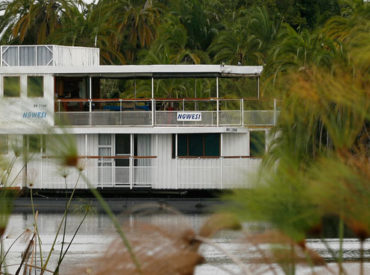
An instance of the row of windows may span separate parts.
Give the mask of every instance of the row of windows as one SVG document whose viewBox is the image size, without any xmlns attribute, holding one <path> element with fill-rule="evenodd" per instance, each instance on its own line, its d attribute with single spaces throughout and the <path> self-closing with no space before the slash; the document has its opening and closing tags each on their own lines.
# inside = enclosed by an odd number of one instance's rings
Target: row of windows
<svg viewBox="0 0 370 275">
<path fill-rule="evenodd" d="M 178 134 L 177 149 L 177 153 L 179 157 L 220 157 L 220 133 L 214 133 L 212 134 Z M 265 151 L 265 131 L 252 131 L 250 134 L 250 156 L 255 157 L 262 156 Z M 27 148 L 27 151 L 32 153 L 45 152 L 45 138 L 41 135 L 28 135 L 23 137 L 23 144 L 24 148 Z M 129 154 L 130 150 L 130 142 L 129 135 L 116 135 L 116 143 L 118 142 L 125 146 L 117 146 L 117 154 Z M 109 150 L 110 153 L 103 151 L 111 147 L 111 142 L 110 135 L 99 135 L 99 150 L 99 155 L 111 155 L 110 149 Z M 8 135 L 0 135 L 0 154 L 8 154 Z M 176 150 L 176 135 L 172 135 L 172 158 L 175 158 Z"/>
<path fill-rule="evenodd" d="M 4 96 L 5 97 L 20 97 L 21 90 L 20 83 L 20 77 L 18 76 L 8 76 L 3 78 Z M 27 96 L 30 97 L 43 97 L 44 95 L 43 82 L 43 77 L 41 76 L 28 76 L 27 79 Z"/>
<path fill-rule="evenodd" d="M 178 157 L 203 157 L 207 156 L 212 157 L 220 157 L 220 134 L 216 133 L 217 134 L 178 134 L 177 153 Z M 176 154 L 175 148 L 176 140 L 175 142 L 176 135 L 172 135 L 172 157 L 175 158 L 175 152 Z"/>
<path fill-rule="evenodd" d="M 46 148 L 46 143 L 45 136 L 41 135 L 26 135 L 24 136 L 23 137 L 23 149 L 26 149 L 28 153 L 36 153 L 45 152 Z M 8 136 L 6 135 L 0 135 L 0 154 L 8 154 L 9 150 L 9 143 Z M 17 147 L 19 147 L 19 142 L 17 146 L 17 142 L 14 144 L 16 148 Z"/>
<path fill-rule="evenodd" d="M 178 134 L 177 147 L 177 155 L 180 157 L 220 157 L 220 133 L 213 133 L 211 134 Z M 250 131 L 250 156 L 255 157 L 259 157 L 263 155 L 265 151 L 265 131 Z M 175 133 L 172 137 L 172 158 L 175 158 L 176 152 L 176 137 Z"/>
</svg>

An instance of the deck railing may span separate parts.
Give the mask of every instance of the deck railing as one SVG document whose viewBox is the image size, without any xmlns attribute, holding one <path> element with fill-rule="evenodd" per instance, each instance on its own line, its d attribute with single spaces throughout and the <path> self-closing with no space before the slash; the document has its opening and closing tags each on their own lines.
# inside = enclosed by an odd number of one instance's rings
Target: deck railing
<svg viewBox="0 0 370 275">
<path fill-rule="evenodd" d="M 220 107 L 219 111 L 216 110 L 216 99 L 212 98 L 206 99 L 157 99 L 153 100 L 143 99 L 95 99 L 91 100 L 87 99 L 58 99 L 56 102 L 56 114 L 55 116 L 57 124 L 100 126 L 160 126 L 162 127 L 169 126 L 271 126 L 275 125 L 279 114 L 275 103 L 273 109 L 266 110 L 250 109 L 245 108 L 246 102 L 242 99 L 219 99 Z M 192 114 L 193 113 L 200 114 L 201 119 L 185 121 L 180 121 L 177 116 L 179 112 Z M 152 105 L 155 106 L 153 111 Z"/>
</svg>

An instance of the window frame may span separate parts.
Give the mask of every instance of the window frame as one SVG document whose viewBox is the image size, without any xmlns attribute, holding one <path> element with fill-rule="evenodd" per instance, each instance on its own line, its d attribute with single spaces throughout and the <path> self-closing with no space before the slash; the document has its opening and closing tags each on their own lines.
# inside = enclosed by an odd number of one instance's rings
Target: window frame
<svg viewBox="0 0 370 275">
<path fill-rule="evenodd" d="M 0 136 L 0 155 L 7 155 L 9 152 L 9 136 L 7 134 L 3 134 L 1 135 Z"/>
<path fill-rule="evenodd" d="M 27 78 L 27 97 L 30 98 L 43 98 L 44 96 L 44 76 L 34 75 L 28 75 Z M 37 96 L 31 95 L 30 94 L 30 86 L 31 86 L 29 81 L 30 79 L 31 78 L 41 78 L 41 93 L 42 91 L 41 95 L 35 95 Z"/>
<path fill-rule="evenodd" d="M 253 158 L 262 158 L 266 152 L 266 140 L 267 134 L 265 130 L 254 130 L 249 132 L 249 156 Z M 253 141 L 252 140 L 252 133 L 263 133 L 263 138 L 264 136 L 263 143 L 263 147 L 259 148 L 261 149 L 261 152 L 252 152 L 252 148 L 254 147 L 255 148 L 259 146 L 261 144 L 253 144 L 252 146 Z"/>
<path fill-rule="evenodd" d="M 23 145 L 25 152 L 27 152 L 29 154 L 44 154 L 46 151 L 46 136 L 41 134 L 28 134 L 23 136 Z"/>
<path fill-rule="evenodd" d="M 198 133 L 194 134 L 177 134 L 177 149 L 176 146 L 176 134 L 172 134 L 172 159 L 176 158 L 176 149 L 177 151 L 177 157 L 180 158 L 220 158 L 221 156 L 221 134 L 219 133 Z M 190 144 L 191 140 L 191 136 L 195 136 L 196 135 L 200 135 L 202 139 L 202 154 L 200 155 L 190 154 L 191 147 Z M 217 155 L 213 155 L 207 154 L 207 145 L 206 138 L 211 135 L 217 135 L 217 140 L 218 146 L 217 151 Z M 186 153 L 184 156 L 183 154 L 179 155 L 179 137 L 185 137 L 186 141 L 185 140 L 186 146 Z"/>
<path fill-rule="evenodd" d="M 21 96 L 21 77 L 18 75 L 10 75 L 6 76 L 3 76 L 3 97 L 6 98 L 20 98 Z M 6 92 L 6 79 L 10 79 L 10 78 L 14 79 L 18 79 L 18 82 L 19 90 L 17 95 L 7 95 Z"/>
</svg>

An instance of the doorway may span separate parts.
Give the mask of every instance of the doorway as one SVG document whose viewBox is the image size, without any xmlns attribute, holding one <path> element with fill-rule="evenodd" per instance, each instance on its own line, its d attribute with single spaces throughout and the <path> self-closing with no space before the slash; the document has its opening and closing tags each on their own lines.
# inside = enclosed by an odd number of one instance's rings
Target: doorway
<svg viewBox="0 0 370 275">
<path fill-rule="evenodd" d="M 115 184 L 118 185 L 129 185 L 130 183 L 130 159 L 131 145 L 131 141 L 130 134 L 116 134 L 115 137 L 115 157 L 116 155 L 115 164 Z"/>
</svg>

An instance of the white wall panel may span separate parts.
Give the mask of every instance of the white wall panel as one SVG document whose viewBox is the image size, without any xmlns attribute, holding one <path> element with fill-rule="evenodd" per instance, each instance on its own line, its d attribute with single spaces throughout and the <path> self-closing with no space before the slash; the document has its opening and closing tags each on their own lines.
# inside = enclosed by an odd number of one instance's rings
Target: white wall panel
<svg viewBox="0 0 370 275">
<path fill-rule="evenodd" d="M 58 46 L 53 46 L 54 62 L 54 66 L 99 66 L 100 62 L 99 57 L 99 48 L 72 47 Z"/>
<path fill-rule="evenodd" d="M 249 156 L 249 134 L 248 132 L 246 133 L 224 133 L 223 136 L 223 156 Z"/>
</svg>

